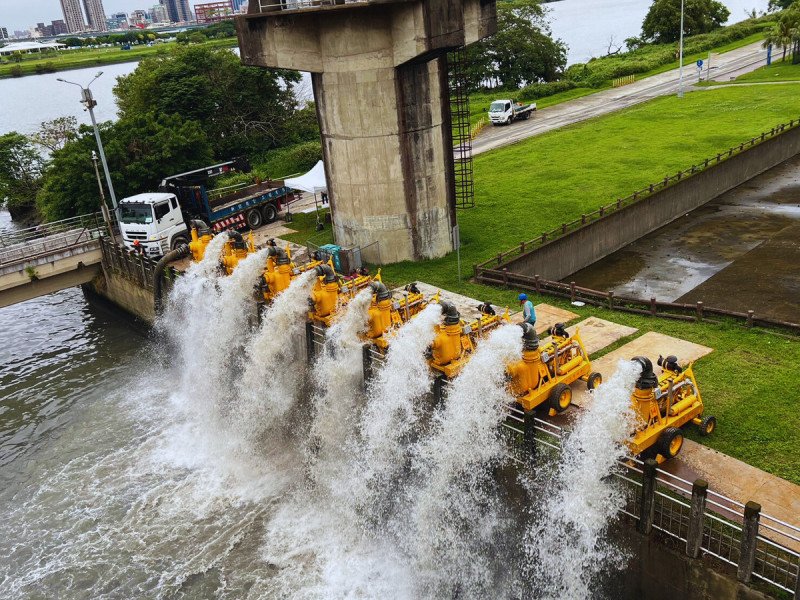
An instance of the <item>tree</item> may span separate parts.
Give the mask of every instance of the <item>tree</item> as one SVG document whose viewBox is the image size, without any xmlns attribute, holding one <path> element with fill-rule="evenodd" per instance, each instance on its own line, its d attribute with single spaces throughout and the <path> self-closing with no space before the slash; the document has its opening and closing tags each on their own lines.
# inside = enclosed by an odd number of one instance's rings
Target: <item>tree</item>
<svg viewBox="0 0 800 600">
<path fill-rule="evenodd" d="M 115 91 L 121 116 L 128 117 L 152 113 L 161 114 L 178 114 L 184 120 L 197 122 L 205 132 L 218 158 L 228 158 L 235 155 L 257 153 L 282 145 L 287 141 L 287 125 L 295 110 L 296 100 L 290 87 L 283 84 L 300 81 L 298 72 L 273 70 L 243 66 L 238 56 L 228 49 L 215 50 L 203 45 L 178 46 L 170 54 L 145 58 L 132 74 L 119 78 Z"/>
<path fill-rule="evenodd" d="M 765 48 L 771 45 L 783 49 L 783 54 L 782 61 L 786 59 L 787 48 L 794 46 L 800 38 L 800 5 L 794 5 L 788 10 L 784 10 L 779 14 L 778 19 L 772 28 L 766 31 L 763 46 Z"/>
<path fill-rule="evenodd" d="M 176 115 L 151 114 L 125 117 L 114 123 L 103 123 L 100 127 L 110 173 L 117 196 L 123 197 L 147 191 L 155 191 L 163 177 L 209 165 L 214 159 L 205 134 L 197 123 L 187 122 Z M 98 151 L 91 126 L 81 126 L 78 138 L 52 154 L 51 164 L 44 176 L 44 182 L 36 201 L 40 211 L 49 221 L 97 211 L 100 205 L 98 186 L 91 158 L 92 151 Z"/>
<path fill-rule="evenodd" d="M 566 46 L 559 40 L 552 40 L 551 31 L 546 18 L 546 12 L 536 0 L 499 0 L 497 6 L 498 30 L 496 34 L 467 48 L 466 54 L 468 61 L 467 72 L 472 88 L 478 88 L 485 80 L 492 80 L 499 85 L 518 87 L 536 82 L 558 79 L 566 64 Z"/>
<path fill-rule="evenodd" d="M 768 12 L 774 12 L 780 10 L 788 9 L 796 0 L 770 0 L 768 6 Z"/>
<path fill-rule="evenodd" d="M 35 144 L 50 152 L 58 151 L 68 142 L 77 138 L 77 118 L 72 116 L 58 118 L 48 121 L 42 122 L 38 131 L 31 137 L 31 141 Z"/>
<path fill-rule="evenodd" d="M 642 24 L 642 39 L 658 43 L 671 43 L 679 40 L 680 36 L 681 6 L 681 0 L 654 0 Z M 707 33 L 720 26 L 726 21 L 731 12 L 721 3 L 715 0 L 685 0 L 684 13 L 684 36 Z"/>
<path fill-rule="evenodd" d="M 12 212 L 12 216 L 19 212 L 33 207 L 34 201 L 41 186 L 41 178 L 44 165 L 42 158 L 27 137 L 16 131 L 0 136 L 0 205 L 5 204 Z"/>
</svg>

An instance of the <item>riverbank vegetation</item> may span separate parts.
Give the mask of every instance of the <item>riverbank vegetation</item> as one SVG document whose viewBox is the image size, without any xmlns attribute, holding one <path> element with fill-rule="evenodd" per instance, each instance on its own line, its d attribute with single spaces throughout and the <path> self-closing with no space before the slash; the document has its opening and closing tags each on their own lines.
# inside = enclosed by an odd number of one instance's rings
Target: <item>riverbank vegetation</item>
<svg viewBox="0 0 800 600">
<path fill-rule="evenodd" d="M 291 85 L 300 79 L 298 72 L 246 67 L 231 50 L 210 48 L 208 44 L 181 44 L 166 52 L 143 59 L 132 74 L 118 78 L 114 91 L 119 109 L 119 120 L 100 125 L 111 177 L 118 197 L 155 190 L 163 177 L 243 155 L 253 158 L 271 168 L 293 170 L 298 165 L 314 164 L 321 154 L 316 114 L 313 106 L 299 107 Z M 36 164 L 30 162 L 8 172 L 19 174 L 21 168 L 28 180 L 36 181 L 35 206 L 41 219 L 54 220 L 99 210 L 98 186 L 91 162 L 91 152 L 97 148 L 92 129 L 85 126 L 75 130 L 74 123 L 65 130 L 63 147 L 48 147 L 41 134 L 26 138 L 15 133 L 0 137 L 0 142 L 14 150 L 0 155 L 0 172 L 17 156 L 28 156 L 33 144 L 46 149 L 47 160 Z M 7 185 L 0 193 L 15 214 L 32 209 L 31 186 L 14 188 Z M 261 174 L 262 178 L 277 175 L 273 172 Z M 43 123 L 43 130 L 53 126 Z"/>
<path fill-rule="evenodd" d="M 16 77 L 127 62 L 135 62 L 151 56 L 166 55 L 176 46 L 191 44 L 203 44 L 209 47 L 234 47 L 237 43 L 235 30 L 232 22 L 224 22 L 212 26 L 179 33 L 175 35 L 142 31 L 83 38 L 74 37 L 63 40 L 68 49 L 59 50 L 49 49 L 34 53 L 16 53 L 0 61 L 0 77 Z"/>
</svg>

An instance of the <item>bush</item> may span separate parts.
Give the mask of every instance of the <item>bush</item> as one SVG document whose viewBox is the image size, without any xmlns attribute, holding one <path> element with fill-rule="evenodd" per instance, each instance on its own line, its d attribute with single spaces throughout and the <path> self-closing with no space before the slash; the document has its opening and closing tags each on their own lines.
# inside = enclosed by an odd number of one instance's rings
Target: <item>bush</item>
<svg viewBox="0 0 800 600">
<path fill-rule="evenodd" d="M 529 102 L 533 100 L 550 96 L 573 89 L 577 87 L 574 81 L 566 80 L 558 81 L 543 83 L 535 83 L 522 88 L 516 93 L 518 101 L 525 102 Z"/>
<path fill-rule="evenodd" d="M 23 74 L 22 67 L 19 65 L 15 65 L 10 68 L 10 73 L 12 77 L 21 77 Z"/>
</svg>

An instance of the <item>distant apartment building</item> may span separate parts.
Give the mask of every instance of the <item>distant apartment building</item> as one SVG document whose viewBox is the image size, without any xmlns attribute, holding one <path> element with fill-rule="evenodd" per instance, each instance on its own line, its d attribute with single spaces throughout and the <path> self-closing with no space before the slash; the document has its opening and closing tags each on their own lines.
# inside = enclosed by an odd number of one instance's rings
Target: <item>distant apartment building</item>
<svg viewBox="0 0 800 600">
<path fill-rule="evenodd" d="M 119 13 L 114 13 L 108 16 L 106 20 L 108 27 L 113 30 L 120 29 L 128 29 L 128 15 L 123 12 L 117 12 Z"/>
<path fill-rule="evenodd" d="M 84 5 L 89 26 L 90 29 L 100 32 L 103 31 L 108 31 L 108 27 L 102 2 L 102 0 L 84 0 Z"/>
<path fill-rule="evenodd" d="M 187 22 L 192 20 L 192 14 L 190 10 L 188 0 L 165 0 L 164 4 L 166 7 L 170 22 Z"/>
<path fill-rule="evenodd" d="M 195 5 L 195 17 L 198 24 L 208 24 L 217 23 L 233 17 L 234 12 L 234 8 L 231 0 L 220 1 Z"/>
<path fill-rule="evenodd" d="M 4 27 L 0 27 L 0 42 L 6 42 L 9 40 L 8 29 Z"/>
<path fill-rule="evenodd" d="M 39 33 L 41 37 L 51 37 L 54 35 L 52 26 L 48 26 L 41 22 L 37 24 L 36 29 Z"/>
<path fill-rule="evenodd" d="M 15 30 L 14 33 L 14 38 L 19 39 L 23 39 L 28 37 L 28 32 L 19 30 Z"/>
<path fill-rule="evenodd" d="M 51 26 L 53 35 L 56 36 L 65 34 L 69 33 L 66 23 L 62 20 L 53 20 Z"/>
<path fill-rule="evenodd" d="M 60 0 L 65 22 L 69 33 L 81 32 L 86 29 L 82 11 L 78 0 Z"/>
<path fill-rule="evenodd" d="M 156 23 L 169 23 L 169 17 L 167 9 L 163 4 L 158 4 L 153 6 L 150 10 L 150 18 L 151 22 Z"/>
<path fill-rule="evenodd" d="M 129 24 L 132 26 L 144 25 L 148 22 L 148 18 L 147 14 L 144 10 L 138 9 L 131 12 L 129 19 Z"/>
</svg>

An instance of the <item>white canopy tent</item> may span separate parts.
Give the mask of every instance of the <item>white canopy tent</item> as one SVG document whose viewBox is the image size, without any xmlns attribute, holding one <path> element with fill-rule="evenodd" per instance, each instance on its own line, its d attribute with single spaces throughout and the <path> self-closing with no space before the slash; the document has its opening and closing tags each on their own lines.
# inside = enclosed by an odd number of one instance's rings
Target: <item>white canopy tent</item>
<svg viewBox="0 0 800 600">
<path fill-rule="evenodd" d="M 284 179 L 284 185 L 290 188 L 303 191 L 314 194 L 315 210 L 317 213 L 317 231 L 321 230 L 323 226 L 320 220 L 319 213 L 319 206 L 317 203 L 317 193 L 325 194 L 323 200 L 327 197 L 327 187 L 323 162 L 319 160 L 316 165 L 308 172 L 297 177 Z M 327 203 L 323 202 L 323 208 L 328 207 Z M 292 219 L 289 212 L 289 220 Z M 300 212 L 310 212 L 310 210 Z"/>
<path fill-rule="evenodd" d="M 284 183 L 286 187 L 316 194 L 316 193 L 327 192 L 327 188 L 323 162 L 319 160 L 316 165 L 308 172 L 297 177 L 284 179 Z"/>
</svg>

